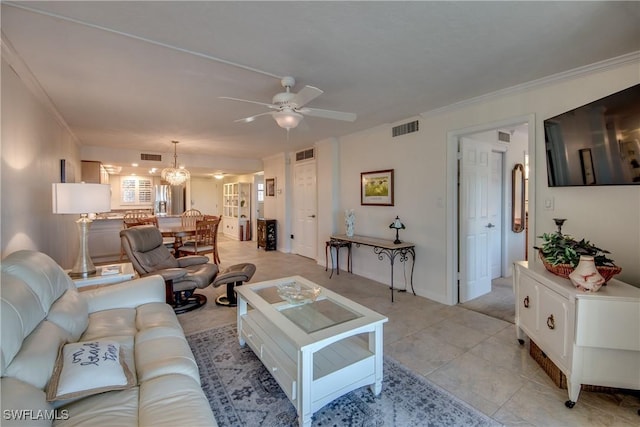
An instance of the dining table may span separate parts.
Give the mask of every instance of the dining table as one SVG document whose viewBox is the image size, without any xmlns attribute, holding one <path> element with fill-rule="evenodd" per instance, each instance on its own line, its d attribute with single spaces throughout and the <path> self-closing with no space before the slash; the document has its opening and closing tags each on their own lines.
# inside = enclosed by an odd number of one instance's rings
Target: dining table
<svg viewBox="0 0 640 427">
<path fill-rule="evenodd" d="M 177 225 L 173 226 L 166 226 L 158 227 L 163 237 L 170 237 L 174 238 L 174 252 L 176 257 L 178 257 L 178 250 L 182 243 L 184 238 L 190 237 L 196 235 L 196 229 L 195 225 Z"/>
</svg>

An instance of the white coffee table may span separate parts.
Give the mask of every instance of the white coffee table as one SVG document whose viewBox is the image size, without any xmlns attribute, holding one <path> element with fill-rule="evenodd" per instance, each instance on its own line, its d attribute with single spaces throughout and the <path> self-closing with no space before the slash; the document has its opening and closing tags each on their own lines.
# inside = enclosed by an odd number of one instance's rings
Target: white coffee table
<svg viewBox="0 0 640 427">
<path fill-rule="evenodd" d="M 277 295 L 277 283 L 295 282 L 303 286 L 318 286 L 300 275 L 285 278 L 236 287 L 238 299 L 237 320 L 238 335 L 241 346 L 248 344 L 277 381 L 297 410 L 300 426 L 310 426 L 313 413 L 335 399 L 357 388 L 368 385 L 376 396 L 381 392 L 383 373 L 383 325 L 388 319 L 384 316 L 327 289 L 321 287 L 321 294 L 315 302 L 301 305 L 291 305 Z"/>
</svg>

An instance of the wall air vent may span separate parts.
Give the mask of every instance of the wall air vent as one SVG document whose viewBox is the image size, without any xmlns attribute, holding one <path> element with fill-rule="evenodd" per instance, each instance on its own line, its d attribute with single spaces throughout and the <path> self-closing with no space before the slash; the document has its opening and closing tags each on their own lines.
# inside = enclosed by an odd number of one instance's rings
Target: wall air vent
<svg viewBox="0 0 640 427">
<path fill-rule="evenodd" d="M 141 160 L 150 161 L 157 161 L 161 162 L 162 160 L 162 155 L 160 154 L 153 154 L 141 153 Z"/>
<path fill-rule="evenodd" d="M 502 142 L 506 142 L 508 143 L 510 142 L 511 134 L 507 132 L 498 131 L 498 140 Z"/>
<path fill-rule="evenodd" d="M 303 150 L 296 153 L 296 162 L 307 160 L 316 158 L 315 157 L 315 152 L 314 148 L 310 148 L 312 149 Z"/>
<path fill-rule="evenodd" d="M 419 122 L 417 119 L 416 121 L 410 122 L 400 125 L 396 126 L 392 128 L 392 137 L 396 137 L 410 133 L 417 132 L 419 129 Z"/>
</svg>

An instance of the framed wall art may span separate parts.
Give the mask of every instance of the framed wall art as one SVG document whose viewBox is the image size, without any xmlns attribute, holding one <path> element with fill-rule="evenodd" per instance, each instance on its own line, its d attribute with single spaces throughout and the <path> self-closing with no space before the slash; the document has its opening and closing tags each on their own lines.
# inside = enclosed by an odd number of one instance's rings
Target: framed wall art
<svg viewBox="0 0 640 427">
<path fill-rule="evenodd" d="M 361 173 L 361 205 L 386 206 L 394 206 L 394 172 L 393 168 L 388 170 L 385 170 L 366 172 Z"/>
<path fill-rule="evenodd" d="M 268 178 L 266 179 L 265 180 L 265 186 L 266 192 L 265 190 L 265 195 L 269 197 L 275 197 L 276 189 L 276 182 L 275 178 Z"/>
</svg>

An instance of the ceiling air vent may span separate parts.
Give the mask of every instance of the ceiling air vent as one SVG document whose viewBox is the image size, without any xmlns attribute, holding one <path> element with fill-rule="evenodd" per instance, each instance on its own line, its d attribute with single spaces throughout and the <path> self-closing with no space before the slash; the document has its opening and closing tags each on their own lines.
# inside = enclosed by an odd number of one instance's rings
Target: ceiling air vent
<svg viewBox="0 0 640 427">
<path fill-rule="evenodd" d="M 162 161 L 162 155 L 160 154 L 151 154 L 141 153 L 141 160 L 152 161 Z"/>
<path fill-rule="evenodd" d="M 396 126 L 392 128 L 392 137 L 396 137 L 410 133 L 417 132 L 419 129 L 419 122 L 417 119 L 416 121 L 410 122 L 400 125 Z"/>
<path fill-rule="evenodd" d="M 510 141 L 511 134 L 507 132 L 498 131 L 498 140 L 502 142 L 506 142 L 509 143 Z"/>
<path fill-rule="evenodd" d="M 305 150 L 301 151 L 300 151 L 296 153 L 296 161 L 302 161 L 315 158 L 314 148 L 313 148 Z"/>
</svg>

